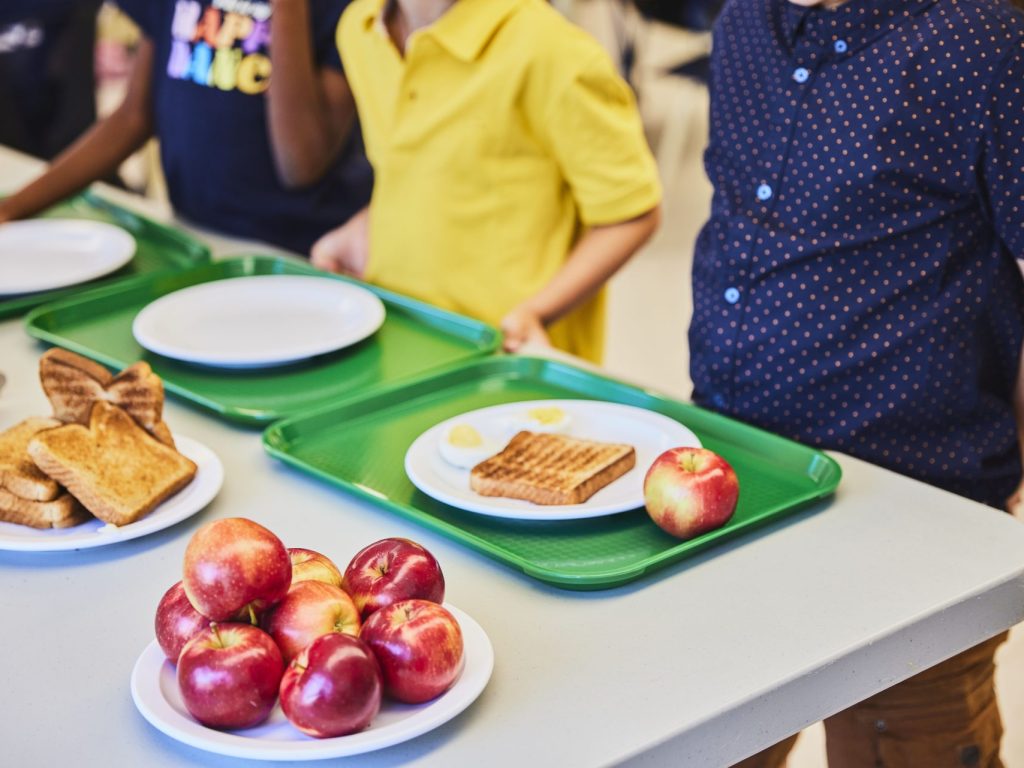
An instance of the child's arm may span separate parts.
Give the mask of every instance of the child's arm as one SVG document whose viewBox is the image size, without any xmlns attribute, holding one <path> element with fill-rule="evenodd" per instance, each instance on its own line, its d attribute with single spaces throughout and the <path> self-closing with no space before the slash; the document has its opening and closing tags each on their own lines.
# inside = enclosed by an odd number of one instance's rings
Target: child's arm
<svg viewBox="0 0 1024 768">
<path fill-rule="evenodd" d="M 1022 348 L 1016 387 L 1014 395 L 1014 406 L 1016 415 L 1018 438 L 1021 450 L 1021 456 L 1024 457 L 1024 348 Z M 1024 520 L 1024 481 L 1008 500 L 1006 505 L 1008 511 L 1019 519 Z"/>
<path fill-rule="evenodd" d="M 153 56 L 153 44 L 144 38 L 139 48 L 126 95 L 122 103 L 111 115 L 97 123 L 58 157 L 42 176 L 21 190 L 0 202 L 0 222 L 32 216 L 86 187 L 92 182 L 114 173 L 120 164 L 145 143 L 153 134 L 151 91 Z"/>
<path fill-rule="evenodd" d="M 273 74 L 268 92 L 268 115 L 271 146 L 277 171 L 282 183 L 289 187 L 300 187 L 317 182 L 334 161 L 343 146 L 354 121 L 355 109 L 352 93 L 342 72 L 329 67 L 316 67 L 311 38 L 311 18 L 309 0 L 273 0 L 271 61 Z"/>
<path fill-rule="evenodd" d="M 660 206 L 630 220 L 609 225 L 594 227 L 587 231 L 574 247 L 565 263 L 543 289 L 513 309 L 501 322 L 506 351 L 514 351 L 527 342 L 548 343 L 545 326 L 557 320 L 598 291 L 655 232 L 660 222 Z"/>
</svg>

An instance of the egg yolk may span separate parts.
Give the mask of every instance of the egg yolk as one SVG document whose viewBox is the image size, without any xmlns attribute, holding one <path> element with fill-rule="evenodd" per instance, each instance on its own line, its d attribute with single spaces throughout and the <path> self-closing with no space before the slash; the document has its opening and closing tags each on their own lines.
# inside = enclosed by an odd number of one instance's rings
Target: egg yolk
<svg viewBox="0 0 1024 768">
<path fill-rule="evenodd" d="M 541 424 L 548 425 L 556 423 L 564 419 L 564 411 L 557 407 L 543 407 L 533 409 L 527 412 L 529 417 Z"/>
<path fill-rule="evenodd" d="M 476 447 L 482 445 L 483 440 L 479 432 L 472 426 L 463 424 L 453 427 L 448 436 L 448 441 L 451 445 L 465 448 Z"/>
</svg>

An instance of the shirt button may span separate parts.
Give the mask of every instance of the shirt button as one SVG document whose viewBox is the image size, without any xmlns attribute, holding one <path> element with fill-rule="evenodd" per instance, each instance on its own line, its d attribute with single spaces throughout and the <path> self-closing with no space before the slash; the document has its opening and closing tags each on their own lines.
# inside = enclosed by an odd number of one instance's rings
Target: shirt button
<svg viewBox="0 0 1024 768">
<path fill-rule="evenodd" d="M 726 398 L 722 395 L 716 392 L 712 397 L 712 402 L 715 407 L 720 408 L 724 408 L 726 404 Z"/>
<path fill-rule="evenodd" d="M 800 67 L 793 71 L 792 78 L 798 83 L 804 83 L 808 80 L 810 72 L 804 67 Z"/>
<path fill-rule="evenodd" d="M 767 201 L 773 196 L 773 189 L 767 184 L 761 184 L 756 191 L 757 198 L 761 201 Z"/>
<path fill-rule="evenodd" d="M 724 295 L 725 300 L 730 304 L 736 304 L 740 299 L 740 293 L 738 289 L 734 287 L 730 287 L 725 290 Z"/>
<path fill-rule="evenodd" d="M 848 45 L 846 41 L 841 39 L 834 42 L 834 51 L 839 54 L 845 53 L 848 49 Z"/>
</svg>

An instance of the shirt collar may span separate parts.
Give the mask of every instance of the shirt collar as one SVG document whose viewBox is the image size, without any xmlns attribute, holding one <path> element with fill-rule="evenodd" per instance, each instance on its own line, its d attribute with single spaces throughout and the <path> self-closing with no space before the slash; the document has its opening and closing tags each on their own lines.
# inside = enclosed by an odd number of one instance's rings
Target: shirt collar
<svg viewBox="0 0 1024 768">
<path fill-rule="evenodd" d="M 919 14 L 934 4 L 937 0 L 849 0 L 838 8 L 830 11 L 819 6 L 808 8 L 797 6 L 787 0 L 775 0 L 776 8 L 781 11 L 781 26 L 786 39 L 792 48 L 801 34 L 807 33 L 821 38 L 820 42 L 827 43 L 840 38 L 844 40 L 851 51 L 863 46 L 893 28 L 906 19 Z"/>
<path fill-rule="evenodd" d="M 429 35 L 456 57 L 466 61 L 476 59 L 504 21 L 525 0 L 456 0 L 452 7 L 432 25 L 422 30 L 422 34 Z M 366 28 L 375 25 L 386 34 L 385 17 L 396 0 L 378 0 L 366 7 L 362 21 Z"/>
</svg>

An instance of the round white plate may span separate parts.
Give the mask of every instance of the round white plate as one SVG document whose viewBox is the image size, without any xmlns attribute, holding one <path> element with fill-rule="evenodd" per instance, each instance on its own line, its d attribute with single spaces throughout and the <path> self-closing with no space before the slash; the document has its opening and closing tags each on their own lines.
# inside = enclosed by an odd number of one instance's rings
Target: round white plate
<svg viewBox="0 0 1024 768">
<path fill-rule="evenodd" d="M 191 483 L 137 522 L 118 527 L 110 526 L 94 518 L 72 528 L 42 530 L 11 523 L 0 523 L 0 550 L 19 551 L 59 551 L 100 547 L 140 537 L 166 528 L 202 510 L 218 493 L 223 481 L 223 466 L 215 453 L 200 443 L 187 437 L 174 435 L 176 446 L 180 452 L 197 464 L 197 472 Z"/>
<path fill-rule="evenodd" d="M 333 758 L 364 753 L 403 742 L 438 727 L 466 709 L 485 688 L 493 669 L 493 648 L 485 632 L 472 618 L 450 605 L 445 604 L 461 625 L 464 642 L 464 668 L 454 685 L 438 698 L 420 705 L 404 705 L 385 699 L 380 711 L 367 730 L 347 736 L 317 739 L 304 735 L 290 724 L 277 703 L 268 721 L 254 728 L 234 731 L 219 731 L 205 727 L 191 717 L 184 705 L 177 685 L 175 668 L 167 659 L 154 639 L 136 662 L 131 677 L 131 690 L 134 702 L 145 719 L 163 733 L 185 744 L 218 754 L 251 759 L 293 761 Z"/>
<path fill-rule="evenodd" d="M 164 296 L 142 309 L 133 321 L 133 334 L 140 345 L 157 354 L 188 362 L 226 368 L 259 368 L 286 364 L 338 350 L 361 341 L 375 332 L 385 320 L 385 309 L 379 298 L 366 289 L 343 281 L 313 276 L 270 275 L 226 279 L 195 285 Z"/>
<path fill-rule="evenodd" d="M 62 288 L 95 279 L 115 271 L 129 262 L 135 254 L 136 243 L 133 237 L 121 228 L 100 222 L 81 220 L 44 219 L 13 222 L 0 225 L 0 297 Z"/>
<path fill-rule="evenodd" d="M 437 500 L 467 511 L 498 517 L 528 520 L 569 520 L 609 515 L 639 508 L 644 505 L 643 480 L 648 468 L 661 453 L 673 447 L 701 446 L 694 432 L 671 418 L 642 408 L 607 402 L 583 400 L 544 400 L 512 403 L 476 410 L 445 421 L 426 431 L 415 440 L 406 453 L 405 470 L 410 480 L 419 490 Z M 569 414 L 570 422 L 565 434 L 578 438 L 633 445 L 636 452 L 636 464 L 634 468 L 599 491 L 582 504 L 543 506 L 520 500 L 480 495 L 470 489 L 470 470 L 455 467 L 443 459 L 437 446 L 446 429 L 457 422 L 472 425 L 485 437 L 497 441 L 500 449 L 518 430 L 528 428 L 516 423 L 518 416 L 533 408 L 557 406 Z"/>
</svg>

